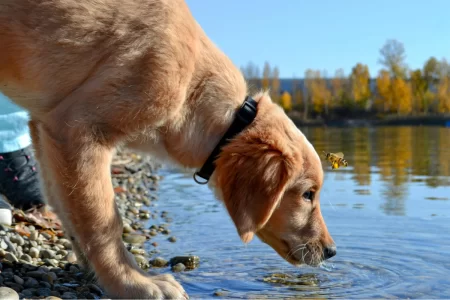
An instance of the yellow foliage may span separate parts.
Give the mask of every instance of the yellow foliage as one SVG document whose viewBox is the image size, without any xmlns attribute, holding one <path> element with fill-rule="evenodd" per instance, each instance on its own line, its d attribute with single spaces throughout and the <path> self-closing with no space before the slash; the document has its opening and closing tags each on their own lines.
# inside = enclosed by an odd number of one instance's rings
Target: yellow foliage
<svg viewBox="0 0 450 300">
<path fill-rule="evenodd" d="M 450 78 L 447 76 L 443 76 L 440 80 L 437 93 L 437 97 L 439 102 L 439 112 L 443 113 L 447 113 L 450 112 Z"/>
<path fill-rule="evenodd" d="M 292 108 L 292 98 L 289 92 L 285 91 L 281 96 L 280 99 L 280 103 L 284 110 L 286 111 L 290 111 Z"/>
<path fill-rule="evenodd" d="M 352 70 L 351 78 L 352 80 L 352 93 L 354 101 L 359 105 L 364 106 L 368 100 L 371 94 L 369 83 L 370 77 L 368 66 L 358 63 Z"/>
<path fill-rule="evenodd" d="M 381 107 L 384 112 L 389 112 L 392 108 L 392 101 L 391 80 L 390 75 L 388 71 L 386 70 L 381 70 L 376 80 L 377 89 L 378 93 L 378 97 L 376 101 L 376 104 L 380 107 Z"/>
<path fill-rule="evenodd" d="M 266 90 L 269 88 L 270 84 L 271 70 L 270 66 L 268 62 L 265 62 L 263 71 L 262 86 L 263 89 Z"/>
<path fill-rule="evenodd" d="M 271 85 L 271 97 L 273 101 L 278 103 L 279 101 L 280 84 L 279 77 L 279 71 L 278 67 L 275 67 L 273 71 Z"/>
<path fill-rule="evenodd" d="M 401 78 L 399 77 L 393 79 L 392 84 L 392 91 L 394 106 L 399 114 L 406 114 L 411 112 L 412 106 L 412 94 L 411 85 Z"/>
<path fill-rule="evenodd" d="M 313 108 L 316 113 L 322 114 L 323 112 L 327 113 L 331 100 L 331 91 L 328 89 L 327 84 L 325 79 L 320 76 L 320 71 L 314 71 L 313 76 L 311 80 L 309 94 L 310 92 L 311 101 L 313 105 Z"/>
<path fill-rule="evenodd" d="M 410 79 L 413 97 L 414 103 L 414 109 L 417 111 L 426 111 L 428 106 L 426 100 L 425 96 L 427 91 L 427 87 L 428 85 L 424 75 L 423 75 L 421 70 L 419 69 L 418 69 L 410 73 Z"/>
</svg>

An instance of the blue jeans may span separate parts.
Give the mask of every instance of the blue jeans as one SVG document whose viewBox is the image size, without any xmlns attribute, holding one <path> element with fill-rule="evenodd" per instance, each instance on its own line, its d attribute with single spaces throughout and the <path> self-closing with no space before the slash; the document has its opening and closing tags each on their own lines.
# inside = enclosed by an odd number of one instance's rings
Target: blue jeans
<svg viewBox="0 0 450 300">
<path fill-rule="evenodd" d="M 28 112 L 13 103 L 10 99 L 0 92 L 0 153 L 4 153 L 16 151 L 25 148 L 31 144 L 31 139 L 28 126 L 29 116 Z"/>
</svg>

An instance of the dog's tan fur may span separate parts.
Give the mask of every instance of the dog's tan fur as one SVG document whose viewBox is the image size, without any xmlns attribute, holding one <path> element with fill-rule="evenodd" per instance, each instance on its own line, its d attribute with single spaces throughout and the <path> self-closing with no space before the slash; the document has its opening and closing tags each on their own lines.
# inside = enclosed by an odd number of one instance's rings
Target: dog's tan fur
<svg viewBox="0 0 450 300">
<path fill-rule="evenodd" d="M 169 275 L 151 277 L 139 269 L 133 258 L 124 247 L 121 238 L 122 224 L 113 199 L 113 190 L 110 178 L 110 163 L 115 147 L 120 144 L 146 151 L 163 159 L 168 159 L 184 167 L 197 168 L 201 166 L 232 121 L 235 112 L 247 94 L 246 83 L 238 69 L 208 38 L 194 19 L 183 0 L 2 0 L 0 6 L 0 90 L 31 113 L 30 130 L 40 167 L 46 197 L 59 215 L 68 234 L 75 237 L 74 244 L 80 262 L 87 268 L 92 268 L 109 295 L 119 298 L 180 298 L 185 296 L 183 288 Z M 254 122 L 223 149 L 210 184 L 224 203 L 243 241 L 248 243 L 255 234 L 293 264 L 307 263 L 315 266 L 323 260 L 323 248 L 334 244 L 321 215 L 318 195 L 324 178 L 319 157 L 305 137 L 286 116 L 280 107 L 272 102 L 267 94 L 260 93 L 253 96 L 259 102 L 258 113 Z M 306 201 L 301 195 L 312 189 L 316 195 L 314 201 Z"/>
</svg>

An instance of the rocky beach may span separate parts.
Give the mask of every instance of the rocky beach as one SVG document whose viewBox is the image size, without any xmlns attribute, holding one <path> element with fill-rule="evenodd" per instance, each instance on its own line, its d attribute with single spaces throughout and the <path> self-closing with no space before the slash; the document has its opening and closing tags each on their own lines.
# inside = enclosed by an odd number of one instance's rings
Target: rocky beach
<svg viewBox="0 0 450 300">
<path fill-rule="evenodd" d="M 82 271 L 78 265 L 69 238 L 64 234 L 64 230 L 55 214 L 49 209 L 27 211 L 13 210 L 13 222 L 11 226 L 0 225 L 0 299 L 104 299 L 108 298 L 93 276 Z M 115 200 L 124 223 L 123 232 L 123 241 L 128 251 L 132 253 L 141 268 L 149 271 L 153 268 L 167 268 L 167 272 L 181 272 L 198 267 L 199 257 L 193 256 L 166 257 L 158 251 L 158 243 L 152 242 L 152 238 L 158 235 L 164 235 L 166 243 L 173 243 L 177 241 L 176 237 L 171 235 L 169 227 L 172 220 L 169 213 L 165 211 L 158 211 L 152 208 L 154 202 L 158 200 L 155 192 L 158 188 L 159 176 L 155 173 L 159 166 L 148 157 L 141 156 L 124 150 L 118 149 L 111 166 L 111 175 L 115 193 Z M 152 224 L 148 226 L 150 219 Z"/>
</svg>

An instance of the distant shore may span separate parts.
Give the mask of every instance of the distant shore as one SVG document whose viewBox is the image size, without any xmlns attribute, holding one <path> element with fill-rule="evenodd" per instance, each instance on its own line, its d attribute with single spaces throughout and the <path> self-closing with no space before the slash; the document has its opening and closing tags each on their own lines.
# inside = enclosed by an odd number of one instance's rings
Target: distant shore
<svg viewBox="0 0 450 300">
<path fill-rule="evenodd" d="M 450 127 L 450 115 L 444 116 L 391 116 L 380 119 L 374 118 L 351 118 L 334 120 L 320 119 L 312 119 L 306 120 L 295 114 L 289 114 L 289 116 L 296 126 L 303 127 L 320 127 L 324 126 L 329 127 L 362 127 L 385 126 L 431 126 Z"/>
</svg>

